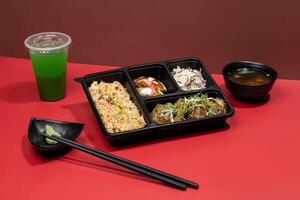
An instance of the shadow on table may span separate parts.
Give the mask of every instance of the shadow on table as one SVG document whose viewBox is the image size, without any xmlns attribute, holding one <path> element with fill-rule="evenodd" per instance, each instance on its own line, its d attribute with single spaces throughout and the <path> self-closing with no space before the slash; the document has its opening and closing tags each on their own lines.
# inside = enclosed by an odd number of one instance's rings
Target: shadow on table
<svg viewBox="0 0 300 200">
<path fill-rule="evenodd" d="M 49 162 L 54 158 L 50 157 L 47 157 L 39 152 L 37 149 L 35 149 L 29 141 L 26 134 L 22 138 L 21 143 L 21 147 L 23 155 L 27 162 L 31 165 L 38 165 L 43 164 Z"/>
<path fill-rule="evenodd" d="M 205 127 L 207 128 L 200 127 L 196 127 L 191 130 L 183 130 L 162 135 L 158 133 L 134 140 L 125 144 L 120 144 L 114 145 L 110 144 L 103 134 L 93 113 L 88 102 L 79 103 L 68 105 L 64 105 L 63 108 L 67 109 L 71 112 L 78 122 L 85 124 L 84 132 L 94 147 L 101 150 L 111 152 L 124 149 L 135 148 L 141 146 L 151 145 L 153 144 L 166 142 L 174 140 L 178 140 L 186 138 L 197 137 L 203 135 L 209 134 L 220 133 L 225 131 L 230 127 L 227 123 L 217 126 Z"/>
<path fill-rule="evenodd" d="M 102 133 L 97 121 L 88 102 L 81 102 L 83 103 L 79 103 L 67 105 L 62 106 L 62 108 L 69 110 L 75 118 L 77 122 L 84 123 L 85 125 L 83 132 L 87 137 L 94 147 L 100 149 L 107 151 L 111 151 L 116 150 L 113 146 L 111 146 Z"/>
<path fill-rule="evenodd" d="M 245 102 L 238 99 L 233 96 L 228 90 L 225 84 L 221 84 L 220 87 L 232 105 L 233 107 L 244 108 L 253 108 L 265 105 L 269 100 L 270 98 L 269 94 L 265 99 L 264 99 L 260 101 L 251 101 Z"/>
<path fill-rule="evenodd" d="M 21 142 L 22 152 L 25 158 L 29 164 L 35 166 L 35 165 L 39 165 L 47 163 L 55 159 L 65 162 L 97 170 L 105 171 L 106 172 L 140 180 L 156 184 L 164 185 L 168 186 L 166 184 L 155 180 L 144 176 L 139 174 L 132 171 L 127 170 L 119 166 L 115 165 L 111 163 L 107 163 L 106 165 L 102 164 L 97 163 L 99 162 L 93 161 L 86 160 L 84 159 L 79 157 L 75 158 L 70 156 L 65 155 L 63 156 L 61 155 L 56 157 L 50 156 L 46 154 L 43 154 L 34 148 L 32 146 L 29 141 L 28 142 L 27 136 L 23 136 Z M 94 158 L 98 161 L 103 161 L 103 160 L 96 158 Z"/>
<path fill-rule="evenodd" d="M 8 85 L 6 85 L 0 89 L 0 98 L 8 102 L 15 103 L 21 103 L 19 104 L 26 103 L 35 102 L 39 100 L 39 98 L 37 95 L 37 87 L 35 83 L 33 82 L 17 82 L 19 83 L 15 83 Z"/>
<path fill-rule="evenodd" d="M 177 140 L 189 139 L 194 138 L 200 137 L 205 135 L 216 134 L 221 134 L 226 132 L 230 127 L 227 123 L 225 123 L 221 126 L 222 125 L 210 127 L 203 128 L 205 127 L 194 127 L 191 131 L 191 129 L 176 131 L 164 134 L 159 134 L 148 135 L 142 138 L 140 138 L 136 140 L 132 140 L 132 141 L 125 144 L 119 144 L 113 146 L 116 147 L 120 150 L 122 149 L 126 149 L 135 148 L 141 146 L 153 145 L 153 144 L 169 142 Z"/>
<path fill-rule="evenodd" d="M 137 179 L 145 181 L 160 184 L 164 184 L 160 182 L 150 178 L 144 176 L 140 174 L 136 173 L 132 171 L 127 170 L 119 166 L 115 165 L 111 163 L 107 163 L 106 165 L 102 164 L 99 164 L 98 162 L 86 160 L 80 158 L 76 158 L 68 156 L 64 156 L 64 157 L 59 158 L 59 160 L 73 164 L 74 164 L 85 167 L 103 171 L 119 175 Z"/>
<path fill-rule="evenodd" d="M 21 142 L 22 152 L 25 158 L 29 164 L 35 166 L 35 165 L 39 165 L 47 163 L 53 160 L 53 159 L 57 159 L 61 161 L 66 162 L 73 164 L 79 165 L 85 167 L 103 171 L 116 174 L 119 175 L 137 179 L 153 183 L 160 184 L 165 184 L 160 182 L 141 175 L 137 173 L 130 171 L 118 166 L 114 166 L 110 163 L 107 163 L 107 165 L 103 165 L 92 161 L 85 160 L 81 158 L 75 158 L 68 156 L 64 156 L 56 157 L 50 156 L 46 154 L 43 154 L 34 148 L 32 146 L 29 141 L 28 142 L 27 136 L 23 136 Z M 111 164 L 112 166 L 108 166 Z"/>
</svg>

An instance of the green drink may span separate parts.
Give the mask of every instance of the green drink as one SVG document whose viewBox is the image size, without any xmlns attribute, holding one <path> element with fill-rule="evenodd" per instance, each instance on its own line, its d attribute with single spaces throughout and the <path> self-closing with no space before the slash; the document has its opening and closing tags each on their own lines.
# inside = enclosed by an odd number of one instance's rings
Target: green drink
<svg viewBox="0 0 300 200">
<path fill-rule="evenodd" d="M 29 49 L 29 51 L 33 66 L 38 87 L 40 98 L 47 101 L 55 101 L 64 98 L 66 94 L 66 74 L 68 54 L 68 46 L 71 41 L 70 37 L 64 34 L 60 33 L 52 32 L 42 33 L 31 36 L 25 40 L 25 44 Z"/>
<path fill-rule="evenodd" d="M 44 55 L 42 54 L 31 52 L 30 53 L 31 58 L 35 73 L 36 79 L 38 86 L 40 97 L 45 100 L 54 101 L 65 97 L 66 89 L 66 75 L 67 53 L 66 49 L 59 52 L 52 52 L 54 53 Z"/>
</svg>

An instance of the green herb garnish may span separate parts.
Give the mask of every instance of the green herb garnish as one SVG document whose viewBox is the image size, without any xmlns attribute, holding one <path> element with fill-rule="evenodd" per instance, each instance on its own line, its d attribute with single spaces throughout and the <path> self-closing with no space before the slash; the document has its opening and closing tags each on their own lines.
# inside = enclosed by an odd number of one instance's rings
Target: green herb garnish
<svg viewBox="0 0 300 200">
<path fill-rule="evenodd" d="M 184 97 L 179 99 L 174 103 L 159 104 L 153 109 L 152 113 L 152 117 L 155 122 L 160 124 L 171 123 L 184 120 L 196 118 L 201 118 L 214 116 L 226 113 L 226 107 L 225 103 L 222 99 L 209 97 L 205 93 L 205 95 L 198 94 L 189 97 L 189 98 Z"/>
</svg>

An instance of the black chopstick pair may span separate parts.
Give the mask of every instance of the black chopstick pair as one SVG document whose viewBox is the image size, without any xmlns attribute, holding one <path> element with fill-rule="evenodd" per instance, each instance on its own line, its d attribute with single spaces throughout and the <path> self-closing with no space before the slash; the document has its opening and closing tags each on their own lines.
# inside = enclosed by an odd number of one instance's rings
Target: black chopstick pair
<svg viewBox="0 0 300 200">
<path fill-rule="evenodd" d="M 163 182 L 175 188 L 182 190 L 186 190 L 187 186 L 194 189 L 198 189 L 199 185 L 199 184 L 173 175 L 156 169 L 152 168 L 124 158 L 99 150 L 92 148 L 74 141 L 70 140 L 60 137 L 54 136 L 50 136 L 42 133 L 43 136 L 62 143 L 92 155 L 105 160 L 121 166 L 152 178 L 159 181 Z"/>
</svg>

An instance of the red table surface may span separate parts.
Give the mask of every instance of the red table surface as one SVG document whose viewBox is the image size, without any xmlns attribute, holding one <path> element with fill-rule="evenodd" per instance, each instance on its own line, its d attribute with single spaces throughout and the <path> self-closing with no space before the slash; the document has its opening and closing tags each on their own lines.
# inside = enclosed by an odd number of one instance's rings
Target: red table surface
<svg viewBox="0 0 300 200">
<path fill-rule="evenodd" d="M 235 109 L 235 115 L 228 120 L 229 129 L 194 134 L 184 135 L 141 143 L 123 147 L 114 147 L 110 145 L 101 132 L 80 84 L 74 82 L 72 78 L 82 76 L 89 73 L 112 69 L 116 67 L 78 64 L 68 64 L 67 97 L 59 102 L 44 102 L 39 99 L 30 60 L 4 57 L 0 57 L 0 107 L 1 111 L 0 170 L 0 199 L 52 199 L 192 199 L 226 199 L 230 200 L 277 199 L 300 199 L 300 161 L 299 157 L 300 149 L 299 119 L 300 81 L 290 80 L 277 80 L 271 92 L 271 98 L 269 102 L 262 104 L 251 104 L 239 102 L 231 97 L 224 85 L 222 75 L 213 75 L 217 82 L 228 97 Z M 150 180 L 107 162 L 75 150 L 57 159 L 45 158 L 33 149 L 27 138 L 28 123 L 33 116 L 38 117 L 85 123 L 85 128 L 77 142 L 83 143 L 186 178 L 199 182 L 200 190 L 189 189 L 185 192 L 174 189 L 157 182 Z"/>
</svg>

